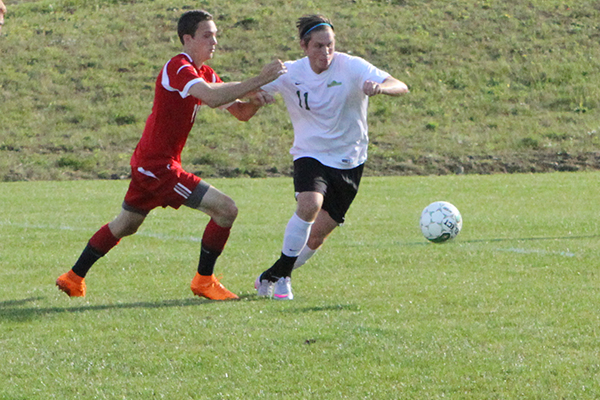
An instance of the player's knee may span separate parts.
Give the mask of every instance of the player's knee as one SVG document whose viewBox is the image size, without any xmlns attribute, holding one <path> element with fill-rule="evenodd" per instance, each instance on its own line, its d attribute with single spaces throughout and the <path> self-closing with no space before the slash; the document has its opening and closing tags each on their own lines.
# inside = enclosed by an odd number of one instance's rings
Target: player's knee
<svg viewBox="0 0 600 400">
<path fill-rule="evenodd" d="M 219 208 L 219 213 L 218 218 L 221 222 L 220 226 L 231 226 L 237 217 L 238 213 L 238 209 L 235 203 L 231 198 L 226 198 L 228 199 L 222 202 Z"/>
<path fill-rule="evenodd" d="M 323 197 L 320 193 L 312 192 L 303 192 L 297 195 L 297 204 L 296 213 L 299 217 L 305 221 L 314 221 L 318 214 L 321 209 L 323 201 Z"/>
<path fill-rule="evenodd" d="M 306 221 L 314 221 L 320 210 L 320 204 L 310 202 L 304 202 L 303 204 L 299 204 L 296 213 L 300 218 Z"/>
<path fill-rule="evenodd" d="M 124 225 L 119 225 L 113 228 L 111 228 L 111 231 L 115 237 L 120 238 L 121 238 L 135 234 L 138 230 L 140 225 L 138 224 L 122 224 Z"/>
<path fill-rule="evenodd" d="M 139 226 L 128 226 L 123 229 L 121 233 L 122 237 L 129 236 L 134 234 L 138 232 Z"/>
<path fill-rule="evenodd" d="M 319 236 L 312 236 L 311 234 L 311 236 L 307 242 L 307 246 L 311 249 L 318 249 L 324 243 L 325 239 L 325 237 Z"/>
<path fill-rule="evenodd" d="M 145 218 L 145 216 L 129 212 L 123 210 L 115 219 L 108 224 L 110 230 L 113 235 L 117 238 L 121 238 L 132 235 L 136 233 L 143 222 Z"/>
<path fill-rule="evenodd" d="M 228 204 L 226 213 L 228 218 L 229 218 L 234 222 L 238 215 L 238 210 L 237 206 L 233 200 L 231 200 L 230 204 Z"/>
</svg>

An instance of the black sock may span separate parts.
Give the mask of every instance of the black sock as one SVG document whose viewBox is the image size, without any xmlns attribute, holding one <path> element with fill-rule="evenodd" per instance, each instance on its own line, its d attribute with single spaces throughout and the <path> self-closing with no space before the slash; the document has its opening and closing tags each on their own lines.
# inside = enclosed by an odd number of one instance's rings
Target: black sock
<svg viewBox="0 0 600 400">
<path fill-rule="evenodd" d="M 72 268 L 73 272 L 77 275 L 83 278 L 85 277 L 89 270 L 97 260 L 101 258 L 105 254 L 101 254 L 88 243 L 75 264 Z"/>
<path fill-rule="evenodd" d="M 201 250 L 199 262 L 197 270 L 199 274 L 204 276 L 208 276 L 212 275 L 214 271 L 214 267 L 217 259 L 220 256 L 221 252 L 213 251 L 207 249 L 203 246 L 201 246 Z"/>
<path fill-rule="evenodd" d="M 275 262 L 273 266 L 264 272 L 263 273 L 260 278 L 261 280 L 265 279 L 273 282 L 277 281 L 280 277 L 290 277 L 292 272 L 293 268 L 295 262 L 298 257 L 289 257 L 282 253 L 279 259 Z"/>
</svg>

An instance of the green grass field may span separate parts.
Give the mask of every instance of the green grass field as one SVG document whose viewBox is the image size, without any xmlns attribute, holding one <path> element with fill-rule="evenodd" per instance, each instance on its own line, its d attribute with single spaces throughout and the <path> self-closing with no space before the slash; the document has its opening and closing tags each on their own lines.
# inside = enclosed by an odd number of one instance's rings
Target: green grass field
<svg viewBox="0 0 600 400">
<path fill-rule="evenodd" d="M 213 302 L 193 297 L 188 287 L 197 262 L 200 236 L 208 217 L 188 209 L 154 210 L 138 234 L 126 239 L 93 268 L 87 278 L 88 292 L 86 299 L 70 299 L 56 290 L 53 280 L 70 267 L 93 232 L 117 213 L 127 185 L 122 181 L 0 183 L 0 399 L 364 399 L 596 399 L 600 397 L 598 242 L 597 173 L 557 173 L 540 175 L 517 175 L 366 178 L 346 222 L 307 265 L 294 273 L 295 301 L 283 302 L 256 298 L 252 285 L 255 276 L 274 261 L 280 249 L 283 229 L 294 207 L 290 179 L 218 179 L 211 182 L 236 199 L 240 213 L 226 250 L 216 266 L 226 286 L 241 296 L 240 302 Z M 421 208 L 435 200 L 448 200 L 462 210 L 464 229 L 455 241 L 440 245 L 426 243 L 417 226 Z"/>
</svg>

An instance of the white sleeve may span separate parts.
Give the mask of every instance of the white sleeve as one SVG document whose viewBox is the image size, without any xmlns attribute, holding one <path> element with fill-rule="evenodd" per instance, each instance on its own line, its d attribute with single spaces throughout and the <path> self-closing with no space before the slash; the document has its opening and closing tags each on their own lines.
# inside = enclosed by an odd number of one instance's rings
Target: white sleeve
<svg viewBox="0 0 600 400">
<path fill-rule="evenodd" d="M 288 77 L 289 72 L 282 75 L 273 81 L 261 87 L 261 89 L 274 96 L 276 93 L 281 93 L 283 87 L 286 79 L 290 79 Z M 294 63 L 293 61 L 287 61 L 283 64 L 288 68 L 288 72 Z"/>
<path fill-rule="evenodd" d="M 261 87 L 261 89 L 272 95 L 276 93 L 280 92 L 280 88 L 282 80 L 282 75 L 275 80 Z"/>
<path fill-rule="evenodd" d="M 381 70 L 365 60 L 359 57 L 355 57 L 355 62 L 357 63 L 356 70 L 361 72 L 361 82 L 363 83 L 368 80 L 375 81 L 373 82 L 381 83 L 391 75 L 385 71 Z"/>
</svg>

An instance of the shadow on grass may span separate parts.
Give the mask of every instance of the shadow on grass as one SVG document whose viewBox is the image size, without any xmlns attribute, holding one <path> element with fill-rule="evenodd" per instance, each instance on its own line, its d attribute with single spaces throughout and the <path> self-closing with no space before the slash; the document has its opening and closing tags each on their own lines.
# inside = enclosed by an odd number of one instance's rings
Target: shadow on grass
<svg viewBox="0 0 600 400">
<path fill-rule="evenodd" d="M 188 307 L 204 305 L 215 303 L 216 301 L 200 298 L 178 299 L 157 301 L 153 302 L 147 301 L 127 303 L 108 304 L 98 305 L 86 305 L 67 307 L 32 307 L 22 308 L 13 306 L 19 306 L 28 302 L 44 299 L 41 297 L 18 300 L 12 300 L 0 302 L 0 320 L 10 320 L 20 322 L 25 322 L 37 318 L 65 313 L 75 313 L 111 310 L 130 309 L 142 308 L 145 309 L 153 309 L 177 307 Z"/>
<path fill-rule="evenodd" d="M 16 300 L 9 300 L 0 302 L 0 320 L 9 320 L 17 322 L 26 322 L 38 318 L 66 313 L 74 313 L 93 312 L 111 310 L 134 309 L 154 309 L 178 307 L 191 307 L 212 304 L 221 302 L 202 298 L 196 298 L 165 300 L 153 302 L 149 301 L 145 301 L 126 303 L 91 305 L 85 305 L 66 307 L 19 307 L 27 303 L 41 300 L 45 297 L 31 297 L 26 299 Z M 331 311 L 358 311 L 359 307 L 354 304 L 336 304 L 320 306 L 299 308 L 293 308 L 280 311 L 283 313 L 301 313 Z M 251 301 L 249 302 L 258 301 L 273 300 L 261 298 L 253 294 L 245 294 L 240 296 L 240 300 L 227 302 Z M 78 299 L 65 299 L 69 301 Z"/>
<path fill-rule="evenodd" d="M 313 312 L 334 311 L 360 311 L 359 306 L 354 304 L 345 304 L 343 305 L 339 304 L 334 305 L 328 305 L 311 307 L 297 308 L 281 310 L 282 313 L 302 313 Z"/>
<path fill-rule="evenodd" d="M 540 241 L 563 240 L 567 240 L 590 239 L 600 238 L 600 234 L 596 234 L 594 235 L 583 235 L 575 236 L 571 235 L 567 236 L 541 237 L 519 238 L 497 238 L 489 239 L 455 240 L 461 243 L 490 243 L 524 241 Z M 426 241 L 414 242 L 397 242 L 395 243 L 401 246 L 411 246 L 434 245 L 441 245 L 455 242 L 454 240 L 446 242 L 438 243 L 434 243 Z"/>
<path fill-rule="evenodd" d="M 43 299 L 43 297 L 39 296 L 37 297 L 32 297 L 24 299 L 18 300 L 9 300 L 0 302 L 0 308 L 2 308 L 10 306 L 16 306 L 21 305 L 26 303 Z"/>
</svg>

